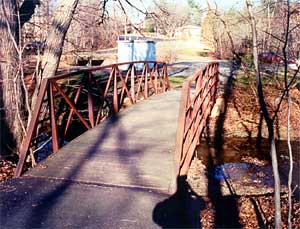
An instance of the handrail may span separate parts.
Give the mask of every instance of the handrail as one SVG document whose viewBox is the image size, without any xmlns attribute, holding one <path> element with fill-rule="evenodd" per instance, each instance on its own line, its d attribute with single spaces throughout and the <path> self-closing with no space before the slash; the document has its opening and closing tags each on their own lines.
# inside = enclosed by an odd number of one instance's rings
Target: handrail
<svg viewBox="0 0 300 229">
<path fill-rule="evenodd" d="M 44 129 L 51 129 L 52 147 L 54 153 L 58 151 L 64 138 L 67 137 L 72 123 L 77 121 L 77 124 L 81 123 L 86 130 L 96 126 L 112 113 L 118 113 L 125 103 L 126 97 L 131 105 L 142 99 L 147 99 L 150 95 L 164 92 L 170 89 L 166 63 L 153 61 L 135 61 L 90 68 L 73 71 L 47 78 L 42 79 L 41 85 L 37 99 L 27 131 L 26 135 L 22 143 L 20 148 L 18 165 L 15 171 L 15 177 L 19 177 L 22 173 L 25 160 L 30 150 L 38 148 L 33 142 L 34 137 L 38 136 Z M 78 120 L 73 117 L 76 115 Z"/>
<path fill-rule="evenodd" d="M 205 128 L 210 114 L 215 102 L 219 79 L 219 63 L 211 63 L 201 68 L 201 69 L 195 74 L 186 79 L 183 84 L 182 91 L 176 136 L 176 141 L 174 154 L 176 175 L 187 175 L 196 147 L 200 144 L 200 140 L 204 129 Z"/>
</svg>

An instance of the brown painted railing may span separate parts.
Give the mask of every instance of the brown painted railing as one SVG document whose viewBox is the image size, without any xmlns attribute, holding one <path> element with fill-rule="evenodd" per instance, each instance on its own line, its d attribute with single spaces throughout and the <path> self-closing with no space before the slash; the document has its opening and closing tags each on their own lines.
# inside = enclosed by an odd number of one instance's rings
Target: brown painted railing
<svg viewBox="0 0 300 229">
<path fill-rule="evenodd" d="M 77 135 L 97 125 L 111 114 L 116 113 L 127 103 L 133 104 L 142 99 L 147 99 L 150 95 L 164 92 L 170 89 L 166 64 L 162 62 L 156 62 L 152 61 L 142 62 L 135 62 L 121 63 L 108 66 L 96 67 L 72 72 L 49 78 L 43 78 L 39 93 L 27 131 L 26 137 L 21 145 L 18 164 L 15 173 L 16 177 L 20 176 L 23 170 L 25 160 L 28 155 L 30 150 L 33 151 L 39 148 L 37 142 L 41 133 L 49 132 L 47 136 L 51 136 L 53 152 L 57 152 L 65 138 L 69 140 L 75 137 L 73 132 L 78 129 L 82 130 Z M 76 127 L 71 131 L 72 125 Z"/>
<path fill-rule="evenodd" d="M 216 99 L 216 95 L 219 79 L 219 63 L 211 63 L 200 69 L 195 75 L 190 77 L 184 82 L 182 90 L 181 101 L 179 113 L 176 137 L 176 142 L 174 155 L 175 159 L 175 167 L 177 175 L 187 175 L 196 147 L 199 145 L 202 134 Z"/>
</svg>

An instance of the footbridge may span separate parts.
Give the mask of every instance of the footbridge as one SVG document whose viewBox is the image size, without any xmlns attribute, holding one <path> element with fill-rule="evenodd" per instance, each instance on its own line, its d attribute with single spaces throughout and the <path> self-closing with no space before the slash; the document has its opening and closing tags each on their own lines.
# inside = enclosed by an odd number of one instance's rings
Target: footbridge
<svg viewBox="0 0 300 229">
<path fill-rule="evenodd" d="M 140 188 L 166 193 L 174 192 L 176 177 L 187 174 L 195 149 L 199 143 L 207 121 L 215 102 L 218 85 L 219 68 L 218 63 L 209 63 L 193 75 L 186 79 L 181 90 L 171 90 L 169 82 L 166 62 L 149 62 L 131 62 L 84 69 L 66 73 L 42 80 L 40 90 L 28 129 L 26 137 L 21 148 L 19 162 L 15 173 L 16 177 L 62 180 L 81 183 Z M 49 157 L 30 170 L 26 171 L 26 165 L 35 154 L 39 155 L 45 146 L 54 151 Z"/>
</svg>

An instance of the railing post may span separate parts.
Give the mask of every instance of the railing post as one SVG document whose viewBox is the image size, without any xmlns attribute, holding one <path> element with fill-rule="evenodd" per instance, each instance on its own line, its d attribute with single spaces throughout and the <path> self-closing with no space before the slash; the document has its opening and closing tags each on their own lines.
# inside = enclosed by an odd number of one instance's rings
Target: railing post
<svg viewBox="0 0 300 229">
<path fill-rule="evenodd" d="M 114 74 L 113 78 L 114 76 L 113 89 L 113 105 L 114 111 L 116 114 L 119 110 L 118 94 L 117 81 L 117 72 L 114 66 Z"/>
<path fill-rule="evenodd" d="M 170 83 L 168 77 L 168 72 L 166 63 L 163 64 L 164 80 L 164 85 L 163 92 L 165 92 L 165 91 L 170 89 L 171 88 Z"/>
<path fill-rule="evenodd" d="M 22 173 L 23 168 L 27 153 L 30 147 L 32 138 L 35 134 L 36 128 L 38 123 L 39 115 L 42 105 L 44 97 L 46 93 L 48 85 L 48 79 L 46 78 L 42 80 L 40 89 L 34 109 L 32 113 L 32 117 L 30 121 L 28 126 L 26 135 L 20 147 L 18 164 L 17 165 L 14 175 L 14 177 L 19 177 Z"/>
<path fill-rule="evenodd" d="M 148 70 L 149 72 L 148 63 L 146 62 L 144 62 L 145 73 L 145 77 L 144 90 L 144 96 L 146 100 L 148 97 Z"/>
<path fill-rule="evenodd" d="M 188 95 L 189 86 L 189 82 L 185 81 L 182 88 L 182 92 L 180 106 L 179 110 L 178 123 L 176 134 L 176 138 L 175 149 L 174 153 L 175 173 L 176 177 L 173 179 L 176 179 L 180 172 L 180 167 L 182 155 L 183 146 L 184 142 L 185 125 L 186 117 L 186 111 L 188 99 L 189 93 Z"/>
<path fill-rule="evenodd" d="M 92 95 L 91 90 L 92 74 L 90 70 L 88 73 L 87 87 L 88 91 L 88 108 L 89 120 L 92 128 L 93 128 L 95 124 L 94 117 L 94 107 Z"/>
<path fill-rule="evenodd" d="M 155 65 L 153 69 L 155 74 L 155 94 L 159 93 L 158 92 L 158 76 L 159 72 L 158 69 L 158 65 L 156 62 Z"/>
<path fill-rule="evenodd" d="M 131 71 L 131 88 L 130 88 L 132 100 L 133 100 L 133 103 L 136 103 L 135 88 L 135 68 L 134 64 L 132 64 Z"/>
<path fill-rule="evenodd" d="M 54 96 L 53 87 L 52 83 L 50 80 L 48 91 L 48 95 L 50 114 L 50 119 L 51 125 L 52 139 L 53 151 L 54 153 L 58 152 L 59 148 L 58 137 L 58 133 L 56 121 L 56 116 Z"/>
</svg>

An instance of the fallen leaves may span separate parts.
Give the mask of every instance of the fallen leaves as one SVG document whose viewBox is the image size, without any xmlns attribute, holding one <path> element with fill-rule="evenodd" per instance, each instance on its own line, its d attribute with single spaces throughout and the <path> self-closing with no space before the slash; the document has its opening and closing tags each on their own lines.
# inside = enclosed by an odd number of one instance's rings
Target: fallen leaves
<svg viewBox="0 0 300 229">
<path fill-rule="evenodd" d="M 274 199 L 272 194 L 267 194 L 260 196 L 242 196 L 237 198 L 238 213 L 238 220 L 243 228 L 274 228 Z M 207 207 L 200 211 L 200 216 L 201 224 L 202 228 L 215 228 L 215 221 L 217 213 L 211 201 L 207 198 L 205 198 L 205 206 Z M 292 228 L 300 228 L 300 202 L 293 198 L 292 223 Z M 287 221 L 287 214 L 288 210 L 287 195 L 283 195 L 281 199 L 282 211 L 282 228 L 288 228 Z M 223 211 L 228 211 L 225 205 Z M 226 219 L 223 220 L 226 221 Z"/>
<path fill-rule="evenodd" d="M 273 195 L 274 195 L 273 184 L 269 184 L 265 188 L 267 181 L 272 180 L 272 173 L 271 168 L 267 161 L 249 156 L 243 156 L 241 159 L 242 163 L 248 163 L 249 167 L 243 168 L 241 163 L 227 163 L 224 170 L 231 175 L 228 179 L 231 185 L 234 185 L 236 194 L 235 199 L 236 204 L 234 204 L 238 213 L 237 220 L 240 224 L 242 228 L 274 228 L 274 207 L 275 205 Z M 195 158 L 194 159 L 191 164 L 188 176 L 188 182 L 192 190 L 200 196 L 205 202 L 205 208 L 200 211 L 201 228 L 216 228 L 216 217 L 220 216 L 230 209 L 234 205 L 231 205 L 226 202 L 220 208 L 221 200 L 223 199 L 230 198 L 230 193 L 224 192 L 223 181 L 220 181 L 220 186 L 217 188 L 221 189 L 221 196 L 217 197 L 218 201 L 211 200 L 208 196 L 208 172 L 206 166 L 201 159 Z M 282 228 L 287 228 L 287 213 L 288 215 L 287 188 L 282 184 L 281 208 L 282 210 L 282 219 L 283 223 Z M 293 224 L 292 228 L 300 228 L 300 201 L 293 197 L 292 224 Z M 237 173 L 244 169 L 248 172 L 247 176 L 236 176 Z M 226 223 L 226 218 L 222 219 Z M 236 168 L 232 167 L 233 165 L 237 166 Z M 209 190 L 212 190 L 212 185 Z"/>
<path fill-rule="evenodd" d="M 259 160 L 258 158 L 254 157 L 246 156 L 242 156 L 241 161 L 247 163 L 252 164 L 258 166 L 267 166 L 269 164 L 268 161 L 264 160 Z"/>
<path fill-rule="evenodd" d="M 0 160 L 0 182 L 3 182 L 13 177 L 14 173 L 14 170 L 16 166 L 11 162 L 7 160 L 1 159 Z"/>
</svg>

